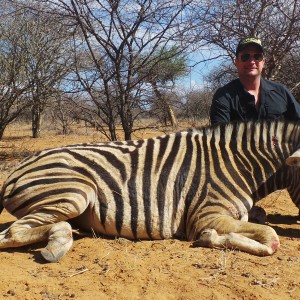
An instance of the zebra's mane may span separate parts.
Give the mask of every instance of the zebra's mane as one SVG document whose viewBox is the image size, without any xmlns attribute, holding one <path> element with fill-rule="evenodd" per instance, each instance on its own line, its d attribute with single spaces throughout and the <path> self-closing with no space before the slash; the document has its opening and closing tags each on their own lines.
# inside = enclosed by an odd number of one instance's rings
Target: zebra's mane
<svg viewBox="0 0 300 300">
<path fill-rule="evenodd" d="M 273 138 L 279 143 L 285 143 L 300 144 L 300 123 L 298 122 L 282 120 L 262 120 L 260 121 L 251 121 L 243 122 L 235 121 L 230 123 L 210 126 L 205 126 L 197 128 L 192 128 L 193 132 L 198 133 L 201 135 L 205 135 L 208 137 L 214 137 L 219 140 L 222 136 L 222 139 L 229 142 L 235 140 L 239 143 L 245 138 L 255 140 L 262 142 L 262 141 L 266 142 Z"/>
</svg>

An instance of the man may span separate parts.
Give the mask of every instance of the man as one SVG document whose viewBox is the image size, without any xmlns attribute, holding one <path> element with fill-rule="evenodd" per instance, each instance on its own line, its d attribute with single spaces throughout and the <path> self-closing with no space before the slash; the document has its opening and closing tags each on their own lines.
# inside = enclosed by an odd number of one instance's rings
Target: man
<svg viewBox="0 0 300 300">
<path fill-rule="evenodd" d="M 211 124 L 218 124 L 227 123 L 234 120 L 246 121 L 249 120 L 270 119 L 270 120 L 282 118 L 296 121 L 300 120 L 300 105 L 295 99 L 291 93 L 284 85 L 271 81 L 263 79 L 261 75 L 265 64 L 264 50 L 261 41 L 253 37 L 241 39 L 237 47 L 235 63 L 239 77 L 217 90 L 213 98 L 210 113 Z"/>
</svg>

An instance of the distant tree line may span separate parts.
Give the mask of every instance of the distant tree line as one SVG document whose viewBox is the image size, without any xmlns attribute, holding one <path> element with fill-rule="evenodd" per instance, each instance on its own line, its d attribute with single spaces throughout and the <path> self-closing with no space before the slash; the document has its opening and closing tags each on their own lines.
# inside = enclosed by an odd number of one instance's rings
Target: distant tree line
<svg viewBox="0 0 300 300">
<path fill-rule="evenodd" d="M 22 115 L 30 116 L 33 137 L 39 137 L 46 111 L 60 127 L 62 133 L 68 134 L 72 123 L 81 120 L 96 128 L 110 140 L 130 139 L 135 130 L 155 126 L 159 123 L 176 128 L 181 119 L 188 119 L 193 123 L 202 118 L 207 118 L 213 91 L 237 75 L 233 64 L 236 45 L 239 39 L 245 36 L 257 36 L 262 39 L 266 50 L 267 63 L 264 76 L 269 79 L 280 81 L 288 86 L 300 101 L 299 61 L 300 5 L 298 0 L 216 1 L 168 0 L 105 0 L 101 1 L 59 0 L 7 0 L 0 7 L 0 140 L 8 124 Z M 206 83 L 197 88 L 183 88 L 180 81 L 199 63 L 207 63 Z M 191 62 L 188 56 L 192 53 L 198 53 L 197 62 Z M 125 136 L 118 136 L 117 126 L 122 128 Z M 218 67 L 209 68 L 211 62 Z"/>
</svg>

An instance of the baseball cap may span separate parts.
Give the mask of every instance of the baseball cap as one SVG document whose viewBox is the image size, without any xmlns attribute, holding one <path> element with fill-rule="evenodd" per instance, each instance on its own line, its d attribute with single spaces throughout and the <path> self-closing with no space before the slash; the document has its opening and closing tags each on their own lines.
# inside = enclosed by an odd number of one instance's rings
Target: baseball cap
<svg viewBox="0 0 300 300">
<path fill-rule="evenodd" d="M 263 49 L 261 40 L 257 38 L 253 37 L 247 37 L 249 38 L 244 38 L 240 40 L 236 49 L 236 57 L 240 51 L 241 51 L 246 47 L 251 44 L 256 46 L 259 47 L 262 52 L 263 53 L 264 53 L 264 49 Z"/>
</svg>

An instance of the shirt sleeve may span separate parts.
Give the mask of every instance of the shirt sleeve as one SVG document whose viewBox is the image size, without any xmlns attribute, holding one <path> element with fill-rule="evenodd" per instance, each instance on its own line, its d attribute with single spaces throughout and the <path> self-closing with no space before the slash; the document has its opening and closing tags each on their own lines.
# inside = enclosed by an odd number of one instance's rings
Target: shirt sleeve
<svg viewBox="0 0 300 300">
<path fill-rule="evenodd" d="M 229 123 L 231 119 L 231 114 L 230 101 L 229 103 L 227 96 L 226 98 L 226 93 L 223 92 L 222 89 L 218 89 L 220 90 L 217 90 L 213 97 L 212 102 L 212 104 L 210 110 L 210 119 L 211 125 L 213 125 Z"/>
</svg>

